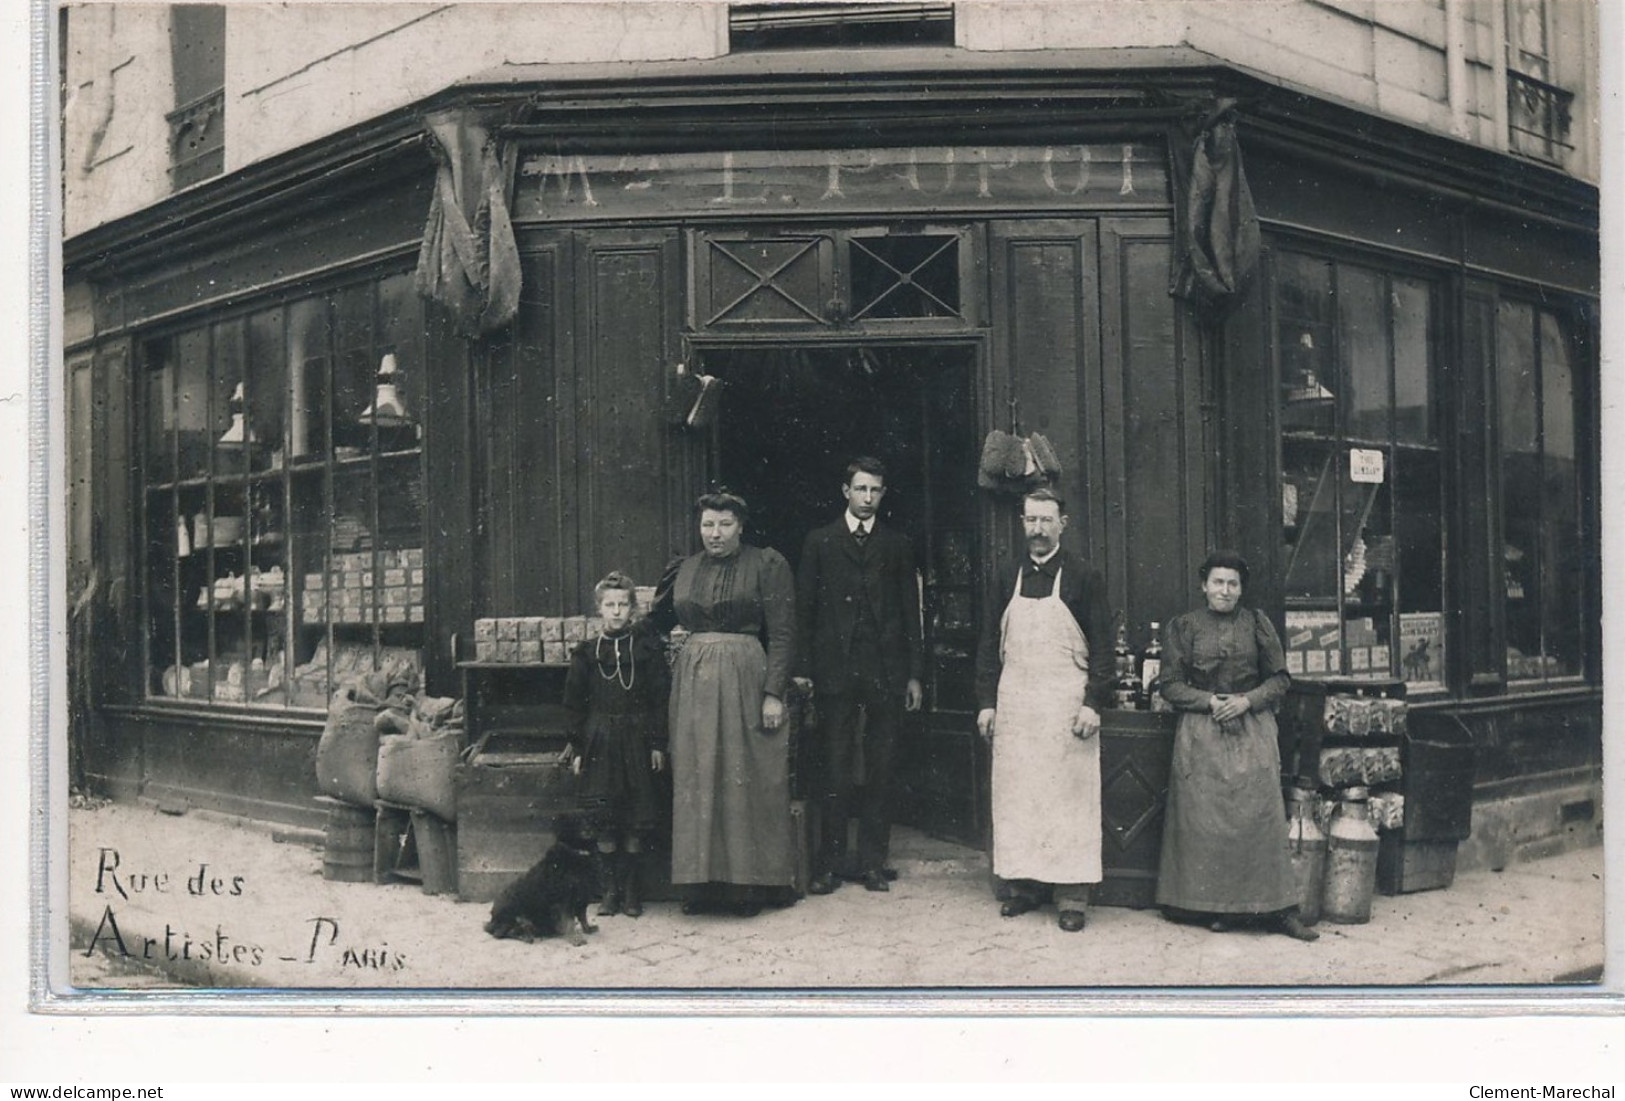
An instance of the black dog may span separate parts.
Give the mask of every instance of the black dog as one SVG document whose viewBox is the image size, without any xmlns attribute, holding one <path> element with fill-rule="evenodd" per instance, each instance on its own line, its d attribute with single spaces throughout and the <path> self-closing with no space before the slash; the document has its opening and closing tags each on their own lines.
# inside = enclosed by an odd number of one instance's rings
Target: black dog
<svg viewBox="0 0 1625 1101">
<path fill-rule="evenodd" d="M 591 835 L 584 823 L 573 815 L 561 815 L 554 825 L 555 841 L 541 860 L 503 890 L 492 905 L 491 919 L 483 927 L 492 937 L 520 939 L 528 943 L 539 937 L 565 935 L 575 947 L 585 944 L 585 934 L 596 932 L 597 926 L 587 920 L 587 907 L 599 890 L 599 863 Z"/>
</svg>

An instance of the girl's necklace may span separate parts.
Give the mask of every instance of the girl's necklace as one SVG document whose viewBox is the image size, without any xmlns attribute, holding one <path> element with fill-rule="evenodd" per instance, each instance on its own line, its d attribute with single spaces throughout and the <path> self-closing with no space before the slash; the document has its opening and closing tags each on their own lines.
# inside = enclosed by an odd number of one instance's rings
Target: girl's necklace
<svg viewBox="0 0 1625 1101">
<path fill-rule="evenodd" d="M 611 639 L 613 648 L 614 666 L 612 672 L 604 672 L 601 654 L 601 646 L 605 636 L 600 635 L 595 644 L 595 659 L 600 675 L 603 679 L 616 681 L 626 690 L 631 691 L 635 680 L 635 657 L 630 642 L 630 636 L 618 636 Z M 620 649 L 620 643 L 623 637 L 629 642 L 625 673 L 623 677 Z"/>
</svg>

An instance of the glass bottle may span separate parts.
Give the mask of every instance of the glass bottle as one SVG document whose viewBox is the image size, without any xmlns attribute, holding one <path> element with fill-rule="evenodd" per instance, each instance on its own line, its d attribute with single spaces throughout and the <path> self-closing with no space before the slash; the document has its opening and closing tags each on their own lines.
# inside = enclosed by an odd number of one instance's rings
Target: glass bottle
<svg viewBox="0 0 1625 1101">
<path fill-rule="evenodd" d="M 1134 655 L 1128 643 L 1126 623 L 1119 623 L 1114 648 L 1115 671 L 1114 696 L 1116 708 L 1120 710 L 1135 710 L 1140 708 L 1140 684 Z"/>
</svg>

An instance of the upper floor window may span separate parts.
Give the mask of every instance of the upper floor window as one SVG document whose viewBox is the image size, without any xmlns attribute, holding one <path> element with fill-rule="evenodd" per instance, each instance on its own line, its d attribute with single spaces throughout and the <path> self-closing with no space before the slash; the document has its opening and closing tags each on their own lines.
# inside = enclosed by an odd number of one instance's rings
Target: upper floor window
<svg viewBox="0 0 1625 1101">
<path fill-rule="evenodd" d="M 174 187 L 181 188 L 221 173 L 224 168 L 224 117 L 225 7 L 217 4 L 182 4 L 170 6 L 171 58 L 176 107 L 167 116 L 170 132 L 170 169 Z"/>
<path fill-rule="evenodd" d="M 954 42 L 954 16 L 952 3 L 849 3 L 733 4 L 729 16 L 730 48 L 735 51 L 862 46 L 952 46 Z"/>
<path fill-rule="evenodd" d="M 1555 84 L 1550 50 L 1551 24 L 1548 0 L 1506 0 L 1507 49 L 1508 141 L 1513 151 L 1557 163 L 1572 146 L 1568 141 L 1574 95 Z"/>
</svg>

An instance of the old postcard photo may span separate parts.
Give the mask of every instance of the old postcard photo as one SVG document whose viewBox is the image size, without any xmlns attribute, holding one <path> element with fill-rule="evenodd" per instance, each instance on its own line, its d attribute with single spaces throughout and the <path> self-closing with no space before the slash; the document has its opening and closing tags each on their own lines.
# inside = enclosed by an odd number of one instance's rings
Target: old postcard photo
<svg viewBox="0 0 1625 1101">
<path fill-rule="evenodd" d="M 67 890 L 56 994 L 253 990 L 847 995 L 1286 990 L 1588 992 L 1604 982 L 1601 97 L 1595 0 L 1219 0 L 759 3 L 543 0 L 523 3 L 63 4 L 54 25 L 61 136 L 60 358 L 65 448 L 66 835 L 52 837 Z"/>
</svg>

